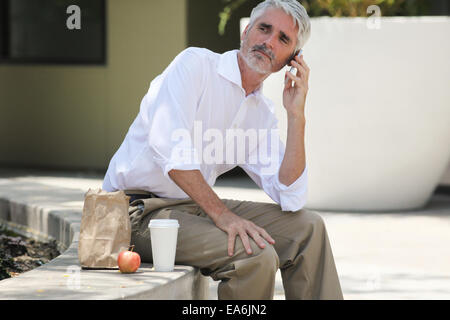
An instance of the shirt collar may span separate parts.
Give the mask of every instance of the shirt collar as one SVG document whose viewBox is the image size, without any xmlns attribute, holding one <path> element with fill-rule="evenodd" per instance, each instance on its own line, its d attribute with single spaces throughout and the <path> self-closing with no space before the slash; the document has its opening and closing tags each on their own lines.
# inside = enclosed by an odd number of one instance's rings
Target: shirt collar
<svg viewBox="0 0 450 320">
<path fill-rule="evenodd" d="M 242 84 L 242 80 L 240 71 L 238 63 L 238 59 L 237 54 L 240 51 L 236 49 L 236 50 L 227 51 L 220 56 L 220 58 L 217 69 L 219 74 L 223 76 L 223 77 L 237 85 L 244 91 Z M 263 82 L 259 88 L 253 92 L 248 96 L 254 95 L 260 97 L 262 94 Z"/>
</svg>

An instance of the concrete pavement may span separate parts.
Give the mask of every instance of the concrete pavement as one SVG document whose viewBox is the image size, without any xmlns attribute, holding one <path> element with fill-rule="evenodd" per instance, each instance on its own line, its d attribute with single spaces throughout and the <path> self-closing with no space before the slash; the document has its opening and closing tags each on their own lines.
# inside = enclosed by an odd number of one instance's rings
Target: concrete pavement
<svg viewBox="0 0 450 320">
<path fill-rule="evenodd" d="M 403 212 L 369 213 L 339 212 L 319 212 L 326 224 L 345 299 L 450 299 L 450 195 L 434 194 L 425 208 L 413 211 Z M 0 185 L 6 186 L 10 181 L 28 183 L 30 187 L 20 191 L 32 193 L 38 188 L 45 189 L 51 187 L 85 191 L 89 188 L 101 187 L 103 177 L 95 174 L 20 170 L 0 169 Z M 249 179 L 244 176 L 218 180 L 214 189 L 221 198 L 271 202 L 272 200 Z M 285 299 L 279 271 L 276 280 L 275 299 Z M 64 205 L 72 207 L 82 207 L 83 199 L 72 199 Z M 211 300 L 217 298 L 216 288 L 218 284 L 211 280 L 210 293 Z"/>
</svg>

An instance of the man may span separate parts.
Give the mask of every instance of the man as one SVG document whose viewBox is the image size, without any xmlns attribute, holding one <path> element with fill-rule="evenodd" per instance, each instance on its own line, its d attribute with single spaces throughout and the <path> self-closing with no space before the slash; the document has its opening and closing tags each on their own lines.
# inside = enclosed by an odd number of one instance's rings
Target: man
<svg viewBox="0 0 450 320">
<path fill-rule="evenodd" d="M 309 19 L 304 8 L 295 0 L 265 0 L 252 11 L 249 24 L 242 35 L 241 48 L 221 55 L 205 49 L 189 48 L 180 53 L 162 74 L 153 80 L 148 92 L 142 100 L 140 111 L 130 128 L 123 143 L 112 159 L 104 180 L 103 189 L 108 191 L 123 190 L 131 197 L 132 242 L 144 261 L 152 261 L 148 224 L 150 219 L 163 218 L 178 219 L 180 224 L 175 263 L 196 266 L 204 274 L 221 281 L 218 288 L 218 299 L 273 299 L 276 272 L 280 267 L 286 299 L 342 299 L 342 294 L 324 222 L 317 213 L 302 208 L 306 200 L 307 174 L 304 145 L 305 119 L 304 110 L 308 85 L 309 69 L 302 56 L 293 57 L 308 39 L 310 31 Z M 211 187 L 219 175 L 235 167 L 236 163 L 219 158 L 223 149 L 228 153 L 235 150 L 229 139 L 219 141 L 232 128 L 259 133 L 256 147 L 248 148 L 245 161 L 238 163 L 248 174 L 276 203 L 267 203 L 220 199 Z M 280 70 L 287 64 L 298 69 L 295 75 L 287 71 L 283 96 L 283 104 L 288 117 L 287 139 L 285 148 L 276 133 L 276 120 L 271 102 L 261 94 L 262 82 L 272 73 Z M 203 137 L 216 137 L 214 155 L 215 162 L 205 161 L 205 149 L 198 142 L 198 128 L 209 130 Z M 270 157 L 260 152 L 267 143 Z"/>
</svg>

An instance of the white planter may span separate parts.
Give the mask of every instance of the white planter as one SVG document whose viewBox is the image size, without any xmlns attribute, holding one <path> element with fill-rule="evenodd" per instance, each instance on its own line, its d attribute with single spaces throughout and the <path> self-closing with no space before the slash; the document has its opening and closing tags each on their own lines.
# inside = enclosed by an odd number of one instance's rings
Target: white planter
<svg viewBox="0 0 450 320">
<path fill-rule="evenodd" d="M 450 163 L 440 180 L 439 185 L 446 186 L 450 186 Z"/>
<path fill-rule="evenodd" d="M 446 170 L 450 157 L 450 40 L 450 17 L 381 17 L 379 29 L 369 29 L 366 18 L 339 18 L 321 17 L 312 19 L 312 33 L 309 41 L 304 48 L 304 57 L 311 70 L 306 110 L 307 123 L 306 136 L 306 153 L 309 170 L 309 192 L 306 207 L 318 210 L 355 211 L 379 211 L 412 209 L 424 206 Z M 284 70 L 266 79 L 263 92 L 276 103 L 282 138 L 286 137 L 286 116 L 281 100 L 284 74 Z"/>
</svg>

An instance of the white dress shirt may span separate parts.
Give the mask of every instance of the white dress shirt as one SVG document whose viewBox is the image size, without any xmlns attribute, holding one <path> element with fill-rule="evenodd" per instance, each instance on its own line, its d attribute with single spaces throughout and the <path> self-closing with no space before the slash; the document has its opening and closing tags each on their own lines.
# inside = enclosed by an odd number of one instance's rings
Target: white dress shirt
<svg viewBox="0 0 450 320">
<path fill-rule="evenodd" d="M 246 97 L 241 81 L 241 77 L 237 59 L 238 49 L 219 54 L 206 49 L 191 47 L 181 52 L 162 73 L 152 81 L 148 91 L 142 100 L 139 112 L 129 129 L 123 142 L 112 158 L 104 179 L 102 188 L 107 191 L 134 189 L 150 191 L 161 197 L 180 199 L 188 198 L 187 194 L 172 181 L 168 174 L 171 169 L 186 170 L 199 169 L 207 183 L 213 187 L 217 177 L 239 165 L 284 211 L 297 211 L 305 205 L 307 194 L 307 167 L 300 177 L 288 187 L 279 181 L 278 172 L 284 155 L 285 147 L 279 137 L 273 103 L 262 94 L 262 87 Z M 257 148 L 247 140 L 245 158 L 238 159 L 237 140 L 226 140 L 227 136 L 233 130 L 257 133 Z"/>
</svg>

